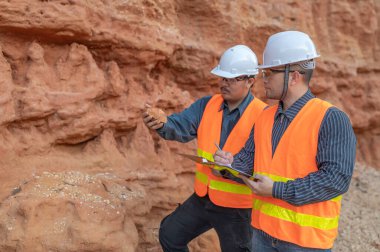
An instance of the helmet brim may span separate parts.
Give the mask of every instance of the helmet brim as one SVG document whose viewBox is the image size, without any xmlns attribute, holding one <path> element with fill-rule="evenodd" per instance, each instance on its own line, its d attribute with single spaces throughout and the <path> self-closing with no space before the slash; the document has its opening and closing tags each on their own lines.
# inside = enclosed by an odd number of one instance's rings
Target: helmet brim
<svg viewBox="0 0 380 252">
<path fill-rule="evenodd" d="M 280 64 L 264 65 L 260 65 L 259 64 L 258 69 L 264 69 L 276 67 L 283 66 L 290 64 L 292 65 L 295 64 L 305 61 L 313 59 L 320 57 L 320 55 L 316 55 L 316 56 L 312 58 L 302 59 L 297 59 L 297 61 L 284 63 L 285 64 Z"/>
<path fill-rule="evenodd" d="M 218 67 L 215 67 L 212 71 L 211 69 L 211 73 L 217 76 L 224 78 L 235 78 L 241 76 L 249 76 L 258 74 L 258 71 L 257 71 L 254 73 L 237 73 L 235 74 L 228 72 L 220 70 Z"/>
</svg>

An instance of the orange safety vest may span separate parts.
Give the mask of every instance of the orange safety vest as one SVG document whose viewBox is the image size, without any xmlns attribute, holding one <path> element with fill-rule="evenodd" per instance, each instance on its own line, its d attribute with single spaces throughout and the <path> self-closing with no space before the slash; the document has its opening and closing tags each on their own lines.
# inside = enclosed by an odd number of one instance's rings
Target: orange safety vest
<svg viewBox="0 0 380 252">
<path fill-rule="evenodd" d="M 197 164 L 194 188 L 197 195 L 203 197 L 208 193 L 211 201 L 218 206 L 234 208 L 252 208 L 252 197 L 251 190 L 245 185 L 237 183 L 231 180 L 215 176 L 212 173 L 210 167 Z M 213 96 L 207 104 L 197 132 L 198 148 L 198 155 L 207 159 L 213 161 L 213 155 L 217 149 L 215 143 L 220 143 L 220 138 L 222 122 L 223 112 L 220 108 L 224 100 L 222 96 L 219 94 Z M 247 107 L 239 120 L 229 135 L 223 148 L 224 151 L 230 152 L 234 155 L 240 151 L 244 146 L 248 138 L 255 121 L 267 105 L 255 97 Z"/>
<path fill-rule="evenodd" d="M 272 158 L 272 133 L 274 118 L 278 105 L 272 107 L 264 111 L 256 124 L 254 134 L 255 146 L 254 173 L 265 175 L 276 181 L 284 182 L 304 177 L 313 172 L 318 171 L 316 160 L 319 130 L 326 112 L 332 105 L 315 97 L 305 105 L 296 116 L 283 135 Z M 303 247 L 326 249 L 331 248 L 337 235 L 342 195 L 327 201 L 299 206 L 292 205 L 282 200 L 270 197 L 264 197 L 253 194 L 252 219 L 252 226 L 278 239 L 299 245 Z"/>
</svg>

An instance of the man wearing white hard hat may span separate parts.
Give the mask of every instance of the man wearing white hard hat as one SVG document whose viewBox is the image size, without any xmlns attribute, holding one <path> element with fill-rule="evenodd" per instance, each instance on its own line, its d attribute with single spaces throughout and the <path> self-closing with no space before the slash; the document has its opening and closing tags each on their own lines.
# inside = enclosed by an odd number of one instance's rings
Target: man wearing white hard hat
<svg viewBox="0 0 380 252">
<path fill-rule="evenodd" d="M 251 49 L 243 45 L 237 45 L 225 51 L 221 58 L 218 66 L 213 69 L 211 73 L 220 77 L 220 94 L 204 97 L 194 102 L 191 106 L 180 113 L 169 116 L 163 121 L 146 111 L 143 116 L 145 124 L 150 128 L 156 130 L 163 139 L 187 142 L 197 138 L 198 148 L 197 152 L 200 157 L 212 160 L 218 146 L 232 155 L 240 151 L 252 132 L 252 128 L 256 120 L 267 105 L 252 95 L 250 90 L 255 81 L 255 77 L 258 73 L 258 64 L 256 56 Z M 187 244 L 196 237 L 210 229 L 214 228 L 218 234 L 222 251 L 227 252 L 250 251 L 251 245 L 252 229 L 250 225 L 250 220 L 252 203 L 251 190 L 238 178 L 234 178 L 231 174 L 212 170 L 207 166 L 197 164 L 194 179 L 194 193 L 172 213 L 163 219 L 160 226 L 159 239 L 164 252 L 183 251 L 188 251 Z M 253 172 L 250 167 L 247 172 Z"/>
<path fill-rule="evenodd" d="M 326 101 L 316 98 L 309 89 L 309 84 L 315 65 L 315 58 L 319 57 L 313 42 L 307 34 L 296 31 L 288 31 L 275 34 L 270 37 L 264 50 L 263 63 L 259 68 L 263 69 L 264 86 L 267 98 L 279 100 L 278 104 L 270 107 L 262 113 L 254 128 L 254 140 L 250 138 L 240 154 L 242 156 L 255 146 L 254 167 L 254 179 L 241 178 L 251 189 L 253 193 L 252 223 L 253 229 L 252 251 L 259 252 L 330 251 L 337 236 L 342 195 L 348 190 L 355 162 L 356 139 L 349 119 L 346 114 Z M 227 157 L 228 153 L 220 152 L 215 155 L 215 160 L 225 163 L 232 163 L 233 158 Z M 232 164 L 241 170 L 245 166 L 252 167 L 252 162 L 241 163 L 238 159 Z"/>
</svg>

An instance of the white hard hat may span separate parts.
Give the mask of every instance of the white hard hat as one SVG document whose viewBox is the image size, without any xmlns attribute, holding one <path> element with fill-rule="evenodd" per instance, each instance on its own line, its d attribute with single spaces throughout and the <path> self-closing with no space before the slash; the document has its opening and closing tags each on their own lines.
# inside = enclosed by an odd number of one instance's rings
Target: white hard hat
<svg viewBox="0 0 380 252">
<path fill-rule="evenodd" d="M 219 65 L 214 68 L 211 72 L 213 74 L 225 78 L 233 78 L 245 75 L 249 76 L 258 74 L 258 61 L 256 56 L 254 52 L 248 47 L 244 45 L 237 45 L 230 48 L 225 51 L 220 59 Z"/>
<path fill-rule="evenodd" d="M 280 66 L 288 64 L 301 63 L 306 61 L 310 61 L 307 68 L 314 68 L 315 64 L 311 60 L 320 56 L 317 52 L 314 44 L 310 37 L 306 34 L 301 32 L 295 31 L 287 31 L 283 32 L 277 33 L 269 37 L 263 55 L 263 64 L 258 67 L 261 68 L 268 68 Z"/>
</svg>

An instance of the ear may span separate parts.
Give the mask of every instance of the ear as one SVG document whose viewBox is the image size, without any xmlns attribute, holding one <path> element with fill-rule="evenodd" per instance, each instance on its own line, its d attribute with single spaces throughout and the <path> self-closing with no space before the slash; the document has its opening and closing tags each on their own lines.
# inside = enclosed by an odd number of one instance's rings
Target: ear
<svg viewBox="0 0 380 252">
<path fill-rule="evenodd" d="M 252 88 L 253 87 L 256 80 L 255 78 L 249 78 L 247 82 L 247 86 L 248 88 Z"/>
<path fill-rule="evenodd" d="M 296 85 L 297 83 L 302 81 L 302 77 L 300 73 L 297 71 L 293 71 L 295 72 L 292 72 L 288 75 L 291 77 L 289 81 L 289 85 L 292 86 Z"/>
</svg>

